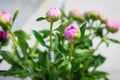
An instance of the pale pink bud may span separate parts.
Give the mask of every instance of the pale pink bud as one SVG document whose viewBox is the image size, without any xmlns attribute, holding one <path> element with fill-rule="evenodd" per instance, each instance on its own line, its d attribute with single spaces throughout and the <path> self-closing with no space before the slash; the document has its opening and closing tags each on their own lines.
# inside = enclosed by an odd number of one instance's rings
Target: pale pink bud
<svg viewBox="0 0 120 80">
<path fill-rule="evenodd" d="M 53 7 L 49 9 L 48 10 L 46 14 L 46 19 L 50 22 L 54 22 L 60 19 L 61 17 L 61 12 L 57 7 Z"/>
<path fill-rule="evenodd" d="M 106 25 L 107 25 L 108 30 L 113 33 L 119 30 L 120 28 L 120 24 L 116 22 L 112 21 L 108 21 Z"/>
<path fill-rule="evenodd" d="M 76 10 L 71 10 L 70 12 L 70 16 L 74 18 L 74 19 L 78 19 L 84 21 L 85 19 L 84 20 L 84 15 L 78 11 Z"/>
<path fill-rule="evenodd" d="M 81 34 L 80 30 L 78 26 L 74 24 L 70 24 L 72 25 L 67 26 L 64 31 L 65 38 L 69 41 L 74 41 L 75 39 L 79 39 L 81 35 Z"/>
<path fill-rule="evenodd" d="M 5 22 L 9 22 L 11 20 L 11 16 L 10 12 L 2 12 L 4 13 L 0 14 L 0 19 L 4 21 Z"/>
</svg>

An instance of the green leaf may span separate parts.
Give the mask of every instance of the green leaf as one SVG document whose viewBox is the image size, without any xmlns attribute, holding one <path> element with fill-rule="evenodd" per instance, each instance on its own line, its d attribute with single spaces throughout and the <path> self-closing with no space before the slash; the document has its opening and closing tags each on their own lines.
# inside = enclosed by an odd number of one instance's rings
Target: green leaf
<svg viewBox="0 0 120 80">
<path fill-rule="evenodd" d="M 81 80 L 98 80 L 100 79 L 96 78 L 96 76 L 83 76 Z"/>
<path fill-rule="evenodd" d="M 29 35 L 27 34 L 22 30 L 18 30 L 14 32 L 14 33 L 18 39 L 19 44 L 21 48 L 22 53 L 23 51 L 24 57 L 27 56 L 27 50 L 29 47 L 28 43 L 27 42 L 28 38 L 29 40 Z"/>
<path fill-rule="evenodd" d="M 32 31 L 34 35 L 37 40 L 41 45 L 46 46 L 45 42 L 44 42 L 43 38 L 37 31 L 33 30 Z"/>
<path fill-rule="evenodd" d="M 64 33 L 64 29 L 74 21 L 72 19 L 68 20 L 70 21 L 64 22 L 57 28 L 55 30 L 59 31 L 60 33 Z"/>
<path fill-rule="evenodd" d="M 85 19 L 89 22 L 90 19 L 87 13 L 84 13 Z"/>
<path fill-rule="evenodd" d="M 19 11 L 17 10 L 14 14 L 12 20 L 12 25 L 16 19 L 18 15 Z"/>
<path fill-rule="evenodd" d="M 94 61 L 93 62 L 95 63 L 93 63 L 95 67 L 97 67 L 101 65 L 105 62 L 106 58 L 99 54 L 100 55 L 94 56 Z"/>
<path fill-rule="evenodd" d="M 84 49 L 80 50 L 82 49 L 76 49 L 73 54 L 73 56 L 75 59 L 76 60 L 82 61 L 89 57 L 89 54 L 90 56 L 93 51 L 92 50 Z"/>
<path fill-rule="evenodd" d="M 73 56 L 76 58 L 82 58 L 87 56 L 93 51 L 86 49 L 81 49 L 83 50 L 79 49 L 76 49 L 74 52 Z"/>
<path fill-rule="evenodd" d="M 17 64 L 19 61 L 17 57 L 11 53 L 7 51 L 0 51 L 0 54 L 3 58 L 5 60 L 9 63 L 13 65 L 17 65 Z"/>
<path fill-rule="evenodd" d="M 75 45 L 75 47 L 81 48 L 84 49 L 88 49 L 93 45 L 92 41 L 89 36 L 84 36 L 84 37 L 79 39 Z"/>
<path fill-rule="evenodd" d="M 98 27 L 95 32 L 95 35 L 101 37 L 103 37 L 103 28 L 99 27 Z"/>
<path fill-rule="evenodd" d="M 39 32 L 43 34 L 43 38 L 47 38 L 50 34 L 50 31 L 46 29 L 44 30 L 42 30 Z"/>
<path fill-rule="evenodd" d="M 13 33 L 18 37 L 20 41 L 24 41 L 23 40 L 25 41 L 31 37 L 27 34 L 27 33 L 22 30 L 18 30 Z"/>
<path fill-rule="evenodd" d="M 66 77 L 70 72 L 72 67 L 70 62 L 69 64 L 68 62 L 68 64 L 64 62 L 59 66 L 58 70 L 59 74 L 59 76 Z"/>
<path fill-rule="evenodd" d="M 109 38 L 107 39 L 110 40 L 110 41 L 115 43 L 120 44 L 120 41 L 115 39 Z"/>
<path fill-rule="evenodd" d="M 109 46 L 109 42 L 107 38 L 105 37 L 103 37 L 102 40 L 106 45 L 108 48 Z"/>
<path fill-rule="evenodd" d="M 67 56 L 68 52 L 61 43 L 61 39 L 62 40 L 64 39 L 60 37 L 63 37 L 59 34 L 56 34 L 55 37 L 55 41 L 52 43 L 54 43 L 54 47 L 57 52 L 61 54 L 64 58 L 64 60 Z"/>
<path fill-rule="evenodd" d="M 80 27 L 81 35 L 81 39 L 84 38 L 85 34 L 86 27 L 86 23 L 85 23 Z"/>
<path fill-rule="evenodd" d="M 37 21 L 41 21 L 47 19 L 44 17 L 40 17 L 35 20 Z"/>
<path fill-rule="evenodd" d="M 101 66 L 105 61 L 107 59 L 105 57 L 99 54 L 100 55 L 93 56 L 93 58 L 90 62 L 90 66 L 93 67 L 95 68 L 93 70 L 95 71 L 97 67 Z"/>
<path fill-rule="evenodd" d="M 92 72 L 91 75 L 93 75 L 97 77 L 98 78 L 100 79 L 98 80 L 102 79 L 106 80 L 107 78 L 108 73 L 107 72 L 99 71 L 94 71 L 96 72 Z"/>
</svg>

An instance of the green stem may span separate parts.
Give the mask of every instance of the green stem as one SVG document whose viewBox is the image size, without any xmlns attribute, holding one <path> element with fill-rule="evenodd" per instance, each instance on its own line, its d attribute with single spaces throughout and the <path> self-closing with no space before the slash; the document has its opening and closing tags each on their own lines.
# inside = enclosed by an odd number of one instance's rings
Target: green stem
<svg viewBox="0 0 120 80">
<path fill-rule="evenodd" d="M 94 50 L 95 51 L 99 48 L 103 41 L 102 39 L 98 44 Z M 106 35 L 110 32 L 108 32 L 103 36 L 108 36 Z"/>
<path fill-rule="evenodd" d="M 71 74 L 69 74 L 69 80 L 71 80 Z"/>
<path fill-rule="evenodd" d="M 15 36 L 11 30 L 12 29 L 8 29 L 8 32 L 10 37 L 13 41 L 16 47 L 19 47 L 19 45 L 15 37 Z"/>
<path fill-rule="evenodd" d="M 74 46 L 74 42 L 73 40 L 70 44 L 70 49 L 69 54 L 68 65 L 71 61 L 71 59 L 72 55 Z M 69 73 L 69 80 L 71 80 L 71 73 Z"/>
<path fill-rule="evenodd" d="M 52 29 L 53 23 L 51 21 L 50 26 L 50 51 L 52 51 L 53 50 L 52 45 Z"/>
<path fill-rule="evenodd" d="M 71 60 L 71 58 L 74 46 L 74 42 L 71 42 L 70 45 L 69 57 L 68 61 L 70 62 Z"/>
</svg>

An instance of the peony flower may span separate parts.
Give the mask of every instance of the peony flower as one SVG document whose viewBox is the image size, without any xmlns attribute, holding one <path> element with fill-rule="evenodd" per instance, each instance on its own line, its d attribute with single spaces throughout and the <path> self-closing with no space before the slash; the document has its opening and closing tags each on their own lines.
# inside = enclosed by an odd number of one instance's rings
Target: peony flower
<svg viewBox="0 0 120 80">
<path fill-rule="evenodd" d="M 120 28 L 120 24 L 113 21 L 108 21 L 106 24 L 109 31 L 110 32 L 114 33 L 115 32 L 119 30 Z"/>
<path fill-rule="evenodd" d="M 90 18 L 94 20 L 99 18 L 100 14 L 100 12 L 98 11 L 87 11 L 86 13 L 85 11 L 85 16 L 88 16 L 86 17 Z"/>
<path fill-rule="evenodd" d="M 10 12 L 2 12 L 4 13 L 0 14 L 0 19 L 4 21 L 5 22 L 9 22 L 11 20 L 11 16 Z"/>
<path fill-rule="evenodd" d="M 71 10 L 70 12 L 70 16 L 75 19 L 82 20 L 80 21 L 85 21 L 85 19 L 83 14 L 76 10 Z"/>
<path fill-rule="evenodd" d="M 74 41 L 75 39 L 79 39 L 81 35 L 80 30 L 78 26 L 74 24 L 70 24 L 72 25 L 67 26 L 64 31 L 65 38 L 69 41 Z"/>
<path fill-rule="evenodd" d="M 60 19 L 61 17 L 61 12 L 57 7 L 53 7 L 49 9 L 48 10 L 46 14 L 46 19 L 50 22 L 54 22 Z"/>
<path fill-rule="evenodd" d="M 5 40 L 6 40 L 8 36 L 7 32 L 1 31 L 0 32 L 0 41 Z"/>
</svg>

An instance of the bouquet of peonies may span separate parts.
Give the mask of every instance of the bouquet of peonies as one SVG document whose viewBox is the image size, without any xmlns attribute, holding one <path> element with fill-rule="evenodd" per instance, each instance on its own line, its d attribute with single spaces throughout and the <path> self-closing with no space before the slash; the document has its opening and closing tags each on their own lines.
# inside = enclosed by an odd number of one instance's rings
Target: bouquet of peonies
<svg viewBox="0 0 120 80">
<path fill-rule="evenodd" d="M 108 34 L 114 34 L 119 30 L 120 26 L 120 24 L 113 21 L 109 21 L 108 18 L 100 14 L 99 12 L 95 11 L 88 11 L 84 13 L 80 13 L 79 11 L 75 10 L 71 10 L 67 16 L 64 12 L 64 11 L 60 10 L 56 7 L 52 7 L 46 12 L 46 16 L 44 17 L 40 17 L 35 21 L 40 21 L 45 20 L 49 22 L 50 24 L 50 29 L 38 30 L 39 31 L 33 30 L 32 29 L 32 33 L 33 33 L 36 40 L 36 42 L 33 47 L 30 47 L 30 45 L 27 41 L 30 39 L 30 35 L 26 33 L 26 32 L 22 30 L 12 31 L 12 26 L 17 17 L 18 13 L 18 11 L 16 11 L 12 17 L 10 13 L 6 12 L 0 13 L 0 26 L 2 29 L 0 32 L 0 56 L 2 56 L 2 58 L 0 58 L 0 63 L 4 60 L 11 64 L 11 68 L 8 70 L 4 70 L 0 71 L 0 75 L 5 76 L 14 76 L 18 77 L 22 79 L 29 77 L 33 80 L 102 80 L 108 80 L 107 76 L 108 74 L 107 72 L 103 71 L 99 71 L 97 68 L 102 65 L 105 61 L 106 58 L 99 53 L 100 54 L 95 54 L 96 52 L 99 48 L 102 43 L 105 43 L 108 48 L 110 42 L 114 42 L 115 43 L 120 44 L 120 41 L 117 40 L 109 37 Z M 53 29 L 53 27 L 54 23 L 59 20 L 61 20 L 61 22 L 56 29 Z M 100 40 L 98 44 L 94 46 L 92 45 L 96 44 L 92 41 L 97 38 Z M 9 51 L 2 48 L 6 46 L 10 46 L 11 48 Z M 38 47 L 41 46 L 46 49 L 44 49 L 44 50 Z"/>
</svg>

